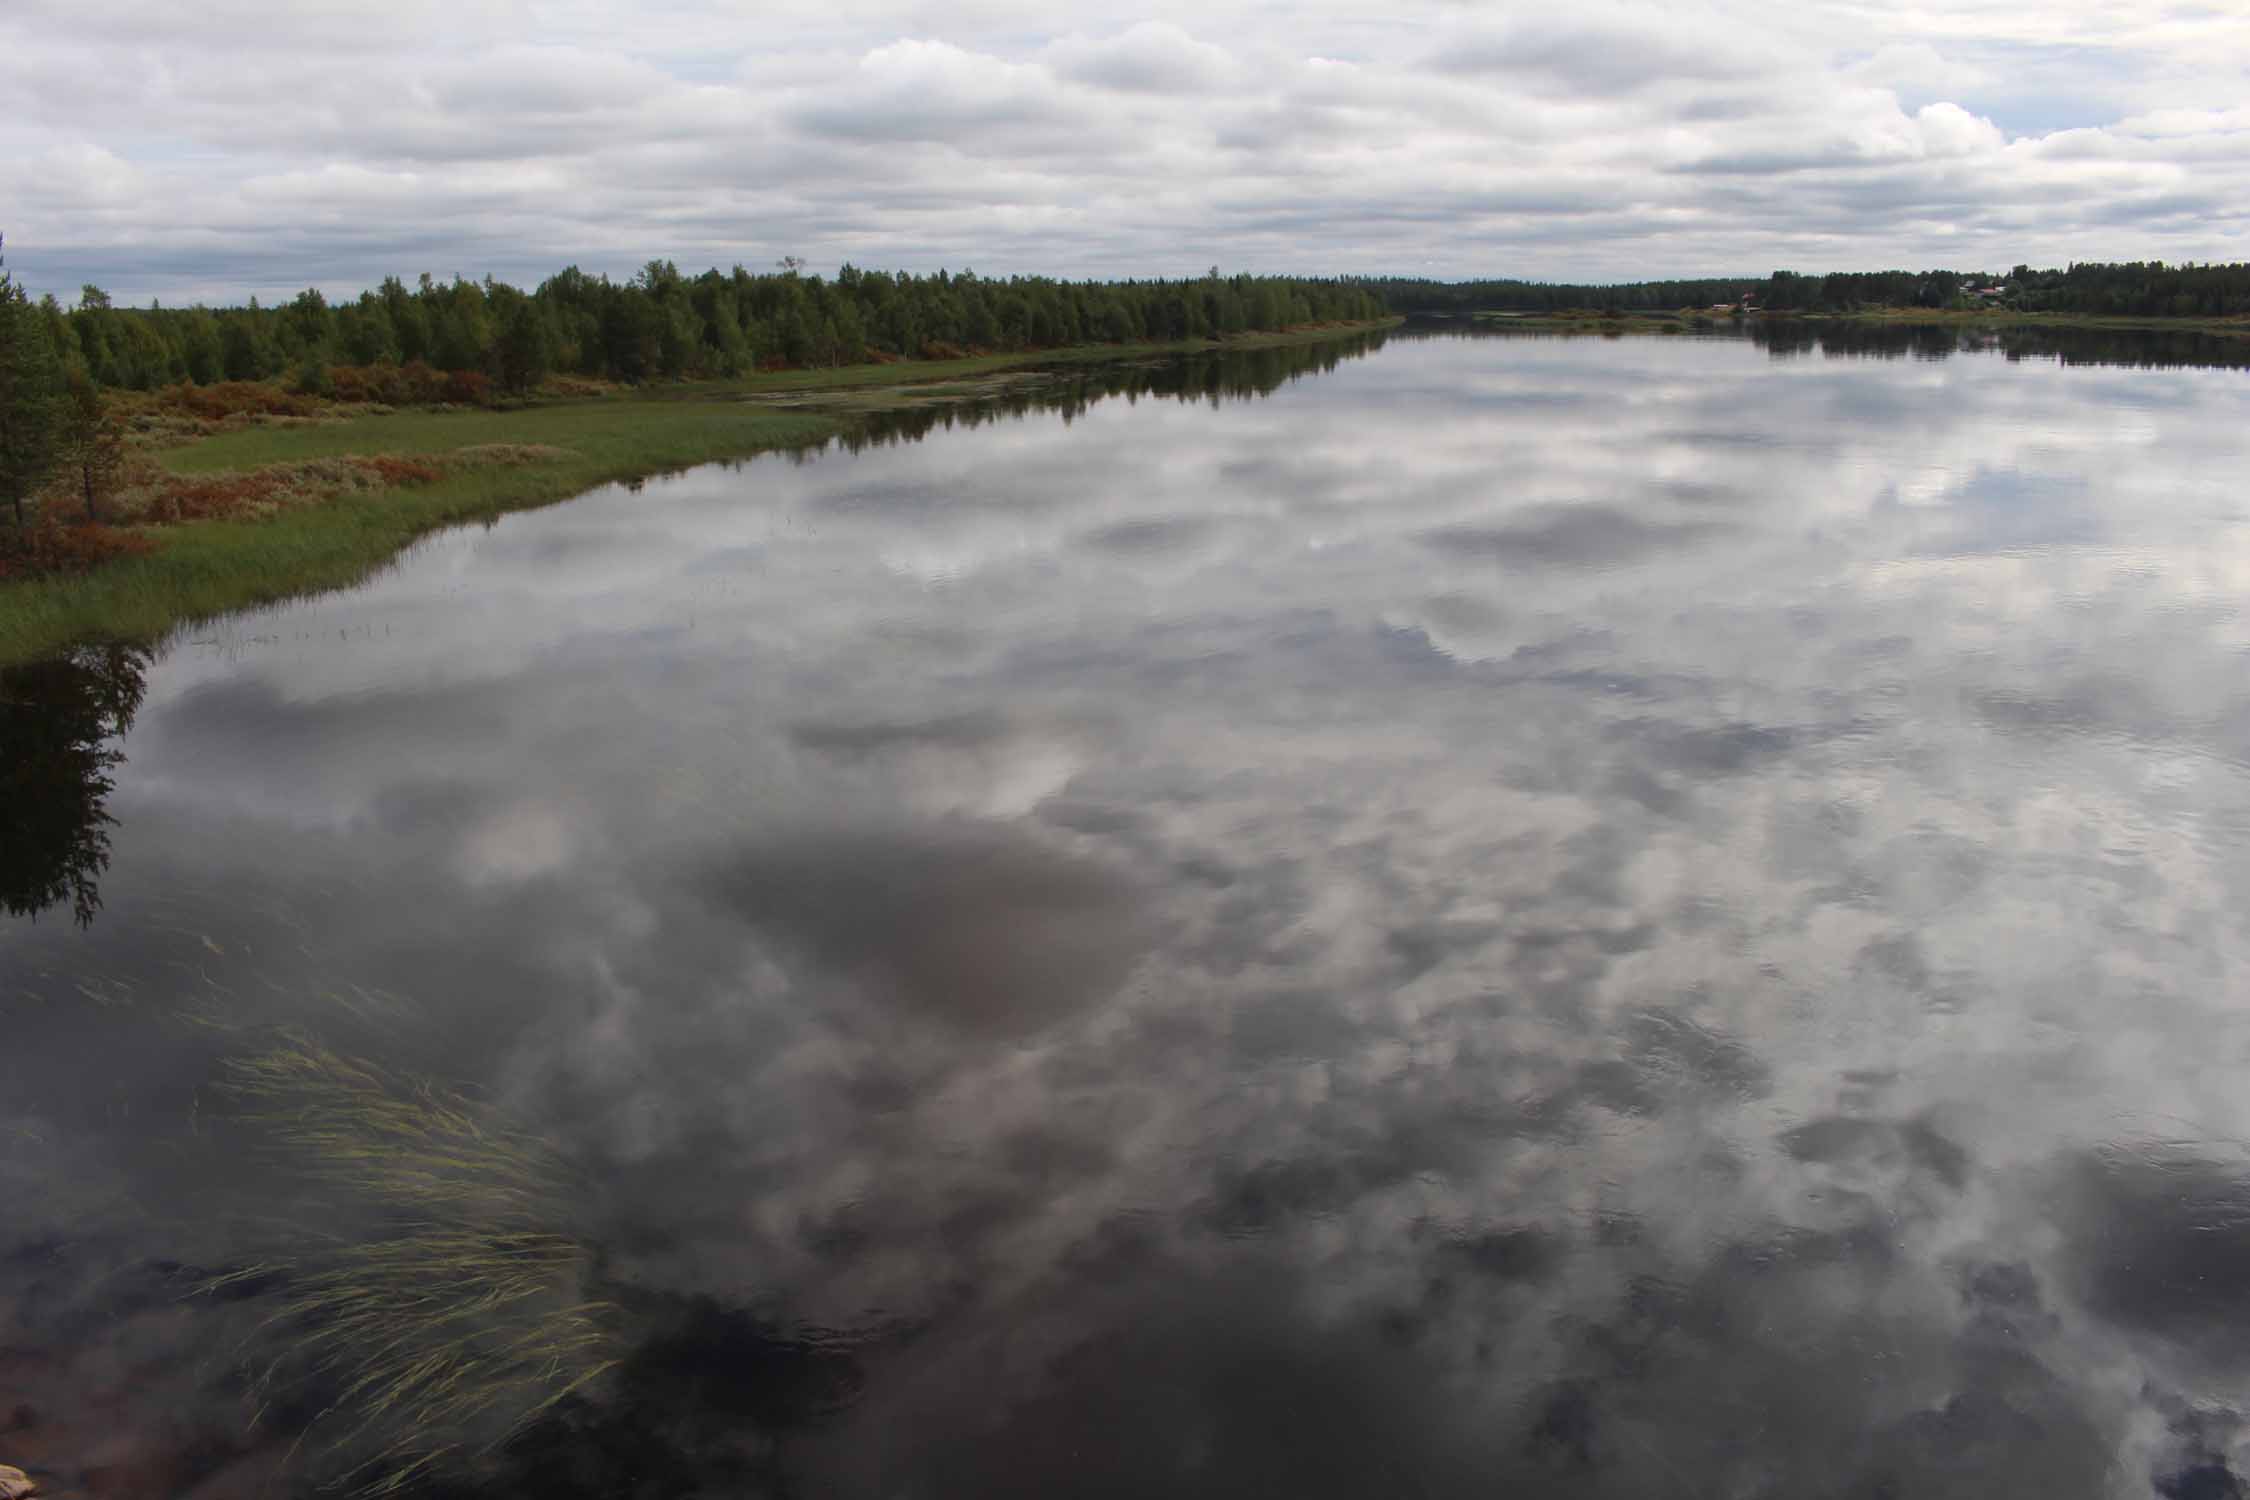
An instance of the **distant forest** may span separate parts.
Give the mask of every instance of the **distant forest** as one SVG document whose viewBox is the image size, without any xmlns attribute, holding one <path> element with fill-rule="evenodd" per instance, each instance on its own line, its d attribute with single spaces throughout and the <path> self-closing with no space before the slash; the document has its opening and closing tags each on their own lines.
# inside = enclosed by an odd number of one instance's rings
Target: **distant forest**
<svg viewBox="0 0 2250 1500">
<path fill-rule="evenodd" d="M 67 310 L 50 296 L 37 309 L 60 360 L 100 386 L 143 390 L 182 383 L 281 380 L 309 393 L 412 399 L 442 385 L 451 399 L 527 391 L 554 374 L 628 382 L 1088 344 L 1177 340 L 1371 319 L 1394 313 L 1603 309 L 1657 311 L 1750 301 L 1768 312 L 1974 307 L 2084 314 L 2210 317 L 2250 315 L 2250 264 L 2079 263 L 2060 270 L 1878 272 L 1693 279 L 1614 284 L 1231 276 L 1099 283 L 939 272 L 925 276 L 843 269 L 832 279 L 806 274 L 794 260 L 771 272 L 709 270 L 692 277 L 660 259 L 623 282 L 570 267 L 527 292 L 495 280 L 389 280 L 351 301 L 332 304 L 316 289 L 272 306 L 122 308 L 93 285 Z"/>
<path fill-rule="evenodd" d="M 1119 342 L 1176 340 L 1382 317 L 1385 309 L 1373 288 L 1345 281 L 1212 274 L 1196 280 L 1071 283 L 1041 278 L 987 279 L 970 272 L 917 276 L 844 269 L 832 280 L 804 273 L 793 261 L 777 272 L 682 273 L 670 261 L 652 261 L 626 282 L 567 268 L 528 293 L 495 280 L 441 282 L 424 275 L 413 289 L 394 278 L 348 302 L 333 304 L 313 289 L 281 305 L 220 308 L 117 307 L 98 287 L 86 286 L 75 309 L 46 298 L 39 307 L 59 357 L 103 387 L 145 389 L 175 384 L 284 379 L 313 394 L 327 394 L 332 383 L 382 388 L 381 371 L 403 368 L 446 373 L 455 387 L 521 392 L 558 373 L 621 381 L 738 375 L 755 370 Z"/>
<path fill-rule="evenodd" d="M 1759 307 L 1772 312 L 1844 312 L 1882 308 L 1999 307 L 2015 311 L 2103 315 L 2206 318 L 2250 315 L 2250 264 L 2170 265 L 2160 262 L 2086 263 L 2042 271 L 2021 264 L 2004 275 L 1946 270 L 1861 272 L 1805 275 L 1779 270 L 1764 278 L 1708 278 L 1599 285 L 1494 280 L 1449 282 L 1380 278 L 1363 282 L 1396 312 L 1553 311 L 1576 309 L 1654 311 L 1737 303 L 1747 297 Z"/>
</svg>

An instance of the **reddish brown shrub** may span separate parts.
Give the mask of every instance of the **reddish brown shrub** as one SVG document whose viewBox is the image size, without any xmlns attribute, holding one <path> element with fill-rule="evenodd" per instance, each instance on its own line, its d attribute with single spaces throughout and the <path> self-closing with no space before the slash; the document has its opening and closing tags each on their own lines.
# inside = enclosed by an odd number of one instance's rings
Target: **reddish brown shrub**
<svg viewBox="0 0 2250 1500">
<path fill-rule="evenodd" d="M 381 366 L 335 366 L 329 370 L 329 381 L 333 401 L 348 404 L 388 403 L 387 378 L 393 371 Z"/>
<path fill-rule="evenodd" d="M 216 422 L 239 416 L 312 416 L 319 410 L 319 402 L 313 398 L 288 392 L 272 382 L 229 381 L 206 386 L 180 384 L 166 388 L 158 397 L 164 405 L 202 419 Z"/>
<path fill-rule="evenodd" d="M 330 383 L 335 401 L 349 403 L 377 403 L 396 406 L 431 405 L 454 399 L 448 393 L 452 378 L 417 359 L 401 365 L 339 366 L 330 370 Z"/>
<path fill-rule="evenodd" d="M 140 534 L 96 523 L 62 524 L 44 520 L 23 529 L 8 528 L 0 533 L 0 578 L 25 578 L 83 573 L 115 558 L 147 554 L 154 545 Z"/>
<path fill-rule="evenodd" d="M 278 477 L 261 471 L 247 474 L 227 474 L 199 480 L 181 480 L 166 488 L 153 505 L 153 519 L 170 522 L 191 521 L 238 515 L 273 503 L 281 487 Z"/>
<path fill-rule="evenodd" d="M 389 455 L 355 458 L 354 463 L 368 472 L 386 486 L 399 486 L 432 483 L 440 477 L 440 469 L 429 463 Z"/>
<path fill-rule="evenodd" d="M 458 370 L 445 375 L 441 399 L 450 405 L 490 406 L 491 402 L 491 380 L 481 372 L 470 370 Z"/>
<path fill-rule="evenodd" d="M 435 404 L 442 399 L 444 375 L 433 367 L 418 359 L 397 367 L 395 374 L 397 395 L 394 404 L 407 405 Z"/>
</svg>

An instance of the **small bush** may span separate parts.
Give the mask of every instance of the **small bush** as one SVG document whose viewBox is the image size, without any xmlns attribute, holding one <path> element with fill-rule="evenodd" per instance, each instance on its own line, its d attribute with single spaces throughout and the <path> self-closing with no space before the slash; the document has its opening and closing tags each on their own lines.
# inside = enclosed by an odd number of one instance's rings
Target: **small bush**
<svg viewBox="0 0 2250 1500">
<path fill-rule="evenodd" d="M 154 471 L 136 496 L 137 508 L 149 523 L 162 525 L 220 518 L 246 518 L 382 489 L 417 486 L 435 482 L 444 472 L 443 460 L 379 455 L 338 457 L 269 465 L 254 470 L 189 477 Z"/>
<path fill-rule="evenodd" d="M 380 383 L 373 378 L 381 373 L 378 367 L 336 366 L 329 371 L 331 399 L 337 402 L 356 405 L 377 403 L 381 400 Z"/>
<path fill-rule="evenodd" d="M 355 458 L 353 463 L 373 475 L 382 485 L 392 487 L 433 483 L 441 476 L 439 468 L 430 463 L 389 455 Z"/>
<path fill-rule="evenodd" d="M 167 388 L 160 394 L 160 404 L 200 419 L 217 422 L 235 418 L 263 416 L 309 417 L 317 414 L 320 404 L 309 396 L 288 392 L 272 382 L 228 381 L 206 386 L 179 384 Z"/>
<path fill-rule="evenodd" d="M 471 370 L 457 370 L 446 375 L 442 389 L 442 398 L 447 404 L 485 407 L 492 405 L 492 384 L 489 377 L 480 372 Z"/>
<path fill-rule="evenodd" d="M 193 480 L 181 480 L 167 487 L 151 504 L 151 519 L 161 522 L 182 522 L 240 515 L 270 507 L 280 486 L 275 478 L 261 474 L 228 474 Z"/>
<path fill-rule="evenodd" d="M 406 407 L 435 405 L 455 398 L 448 395 L 449 377 L 418 360 L 399 365 L 337 366 L 329 372 L 333 399 L 343 403 Z"/>
<path fill-rule="evenodd" d="M 0 579 L 27 578 L 84 573 L 117 558 L 144 555 L 153 550 L 153 544 L 140 534 L 97 523 L 62 524 L 44 520 L 23 529 L 0 532 Z"/>
</svg>

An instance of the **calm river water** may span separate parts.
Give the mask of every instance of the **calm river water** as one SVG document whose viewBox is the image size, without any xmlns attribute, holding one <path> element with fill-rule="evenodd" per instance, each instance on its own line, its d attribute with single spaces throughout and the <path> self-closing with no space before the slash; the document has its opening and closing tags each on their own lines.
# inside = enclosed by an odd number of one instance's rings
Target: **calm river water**
<svg viewBox="0 0 2250 1500">
<path fill-rule="evenodd" d="M 20 812 L 0 925 L 0 1457 L 85 1495 L 241 1495 L 434 1460 L 432 1492 L 465 1495 L 2239 1496 L 2250 1425 L 2250 371 L 2177 364 L 2162 346 L 1971 350 L 1409 335 L 1347 350 L 1150 369 L 864 447 L 701 470 L 434 537 L 364 588 L 197 629 L 155 658 L 101 651 L 9 675 L 3 779 Z"/>
</svg>

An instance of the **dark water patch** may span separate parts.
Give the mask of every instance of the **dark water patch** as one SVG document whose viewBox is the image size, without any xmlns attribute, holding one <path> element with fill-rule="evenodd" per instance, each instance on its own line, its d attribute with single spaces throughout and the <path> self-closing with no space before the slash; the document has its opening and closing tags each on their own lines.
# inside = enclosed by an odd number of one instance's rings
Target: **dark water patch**
<svg viewBox="0 0 2250 1500">
<path fill-rule="evenodd" d="M 857 1349 L 864 1336 L 776 1328 L 749 1312 L 708 1301 L 633 1297 L 648 1331 L 615 1373 L 612 1395 L 601 1399 L 572 1397 L 512 1438 L 491 1466 L 499 1471 L 480 1484 L 440 1484 L 430 1492 L 460 1498 L 535 1495 L 592 1499 L 620 1494 L 777 1494 L 791 1491 L 785 1448 L 792 1436 L 819 1427 L 858 1400 L 866 1377 Z"/>
<path fill-rule="evenodd" d="M 1531 517 L 1517 523 L 1498 526 L 1451 526 L 1430 531 L 1422 539 L 1431 550 L 1529 567 L 1555 565 L 1580 568 L 1611 568 L 1629 564 L 1660 551 L 1706 543 L 1728 529 L 1711 522 L 1660 522 L 1647 520 L 1617 509 L 1594 504 L 1538 506 Z"/>
<path fill-rule="evenodd" d="M 1560 1271 L 1568 1261 L 1570 1245 L 1554 1231 L 1537 1225 L 1464 1231 L 1448 1237 L 1445 1253 L 1474 1275 L 1506 1282 L 1543 1281 Z"/>
<path fill-rule="evenodd" d="M 1184 551 L 1210 536 L 1217 524 L 1205 517 L 1181 516 L 1123 522 L 1103 527 L 1087 536 L 1086 546 L 1127 556 L 1159 557 Z"/>
<path fill-rule="evenodd" d="M 1783 1151 L 1797 1161 L 1824 1166 L 1855 1178 L 1901 1173 L 1925 1175 L 1946 1189 L 1958 1191 L 1967 1183 L 1971 1163 L 1967 1151 L 1927 1120 L 1894 1121 L 1841 1114 L 1812 1120 L 1784 1131 L 1778 1139 Z"/>
<path fill-rule="evenodd" d="M 1612 726 L 1609 737 L 1639 741 L 1644 766 L 1700 777 L 1738 774 L 1788 754 L 1806 736 L 1791 728 L 1740 723 L 1706 728 L 1691 727 L 1638 718 Z"/>
<path fill-rule="evenodd" d="M 850 724 L 803 724 L 792 730 L 793 741 L 807 749 L 845 759 L 859 759 L 888 752 L 926 748 L 957 750 L 985 748 L 1007 737 L 1008 726 L 998 715 L 987 712 L 970 712 L 917 721 Z"/>
<path fill-rule="evenodd" d="M 2250 1172 L 2241 1161 L 2206 1155 L 2187 1147 L 2154 1144 L 2091 1154 L 2068 1166 L 2057 1190 L 2073 1234 L 2071 1267 L 2088 1302 L 2104 1317 L 2127 1328 L 2156 1336 L 2229 1369 L 2239 1369 L 2247 1355 L 2233 1331 L 2250 1311 Z"/>
<path fill-rule="evenodd" d="M 824 968 L 846 979 L 870 979 L 909 1012 L 975 1031 L 1008 1034 L 1029 1030 L 1101 1001 L 1120 985 L 1149 942 L 1151 913 L 1133 882 L 1120 872 L 972 825 L 889 832 L 831 832 L 717 859 L 702 883 L 710 901 L 748 927 L 794 944 Z"/>
<path fill-rule="evenodd" d="M 1222 1494 L 1277 1485 L 1294 1492 L 1366 1493 L 1371 1489 L 1453 1493 L 1478 1483 L 1483 1436 L 1449 1422 L 1423 1362 L 1382 1317 L 1307 1318 L 1294 1282 L 1247 1264 L 1211 1272 L 1177 1264 L 1082 1308 L 1070 1331 L 1034 1363 L 987 1381 L 976 1422 L 934 1382 L 905 1372 L 892 1389 L 922 1397 L 869 1404 L 888 1441 L 822 1452 L 811 1461 L 829 1483 L 845 1489 L 882 1488 L 911 1475 L 948 1493 L 1144 1495 L 1154 1493 Z M 933 1347 L 917 1355 L 933 1366 L 958 1367 L 988 1350 Z M 1363 1379 L 1372 1366 L 1387 1378 Z"/>
<path fill-rule="evenodd" d="M 1627 1028 L 1628 1057 L 1645 1077 L 1661 1087 L 1679 1085 L 1691 1091 L 1738 1098 L 1755 1098 L 1767 1090 L 1771 1071 L 1743 1042 L 1676 1012 L 1648 1011 L 1633 1018 Z"/>
<path fill-rule="evenodd" d="M 1357 1028 L 1334 995 L 1311 990 L 1286 990 L 1245 997 L 1234 1004 L 1229 1017 L 1229 1037 L 1235 1055 L 1248 1064 L 1294 1059 L 1316 1059 L 1333 1055 Z"/>
</svg>

